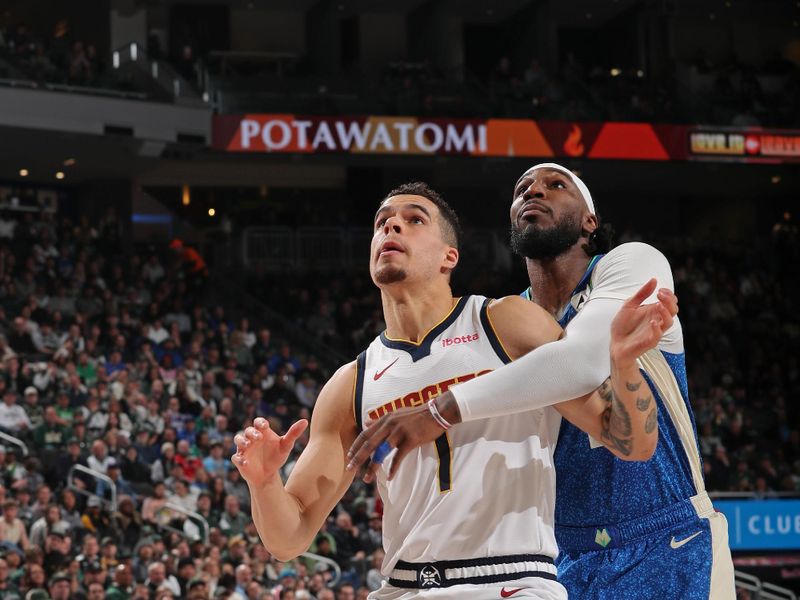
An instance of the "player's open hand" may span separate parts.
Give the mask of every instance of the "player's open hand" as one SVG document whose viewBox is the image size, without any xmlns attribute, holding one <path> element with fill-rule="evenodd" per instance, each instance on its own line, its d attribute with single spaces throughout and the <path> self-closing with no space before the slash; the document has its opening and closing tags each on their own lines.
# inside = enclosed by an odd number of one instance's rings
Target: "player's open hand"
<svg viewBox="0 0 800 600">
<path fill-rule="evenodd" d="M 656 347 L 664 333 L 672 326 L 674 318 L 678 311 L 678 299 L 671 290 L 664 288 L 658 289 L 657 302 L 649 304 L 641 304 L 655 292 L 657 284 L 656 279 L 651 279 L 635 294 L 625 302 L 612 322 L 611 331 L 611 355 L 616 364 L 627 364 L 634 361 L 645 352 Z"/>
<path fill-rule="evenodd" d="M 385 415 L 374 421 L 357 436 L 348 453 L 348 470 L 355 470 L 367 461 L 384 441 L 392 448 L 397 450 L 392 458 L 388 476 L 391 480 L 396 473 L 401 462 L 410 451 L 427 443 L 433 442 L 444 433 L 443 429 L 432 417 L 427 406 L 423 405 L 411 408 L 402 408 Z M 375 463 L 370 463 L 364 480 L 370 482 L 379 466 Z"/>
<path fill-rule="evenodd" d="M 304 419 L 293 424 L 284 436 L 280 436 L 270 428 L 268 420 L 258 416 L 254 421 L 253 426 L 247 427 L 243 432 L 236 435 L 234 439 L 237 450 L 231 460 L 247 483 L 253 486 L 259 486 L 271 480 L 285 463 L 296 441 L 302 434 L 308 426 L 308 421 Z"/>
</svg>

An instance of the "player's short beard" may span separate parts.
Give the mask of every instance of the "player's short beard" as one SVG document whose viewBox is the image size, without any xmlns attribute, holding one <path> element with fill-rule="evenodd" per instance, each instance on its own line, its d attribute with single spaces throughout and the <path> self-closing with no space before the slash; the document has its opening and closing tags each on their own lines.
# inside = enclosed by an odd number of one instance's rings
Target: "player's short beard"
<svg viewBox="0 0 800 600">
<path fill-rule="evenodd" d="M 519 229 L 516 225 L 512 225 L 510 232 L 510 243 L 512 251 L 523 258 L 536 259 L 549 259 L 560 255 L 576 244 L 582 235 L 582 228 L 580 223 L 573 215 L 564 215 L 553 227 L 543 228 L 534 224 L 523 229 Z"/>
<path fill-rule="evenodd" d="M 375 278 L 375 283 L 383 285 L 396 283 L 404 281 L 407 277 L 407 273 L 404 269 L 388 265 L 376 270 L 374 278 Z"/>
</svg>

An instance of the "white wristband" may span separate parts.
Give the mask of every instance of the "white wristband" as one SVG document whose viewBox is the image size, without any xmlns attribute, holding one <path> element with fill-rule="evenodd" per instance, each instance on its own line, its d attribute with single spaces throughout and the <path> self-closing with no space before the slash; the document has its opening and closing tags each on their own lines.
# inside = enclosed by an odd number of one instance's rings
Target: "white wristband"
<svg viewBox="0 0 800 600">
<path fill-rule="evenodd" d="M 428 408 L 430 413 L 434 419 L 445 431 L 451 429 L 452 425 L 440 414 L 435 404 L 435 398 L 428 401 Z"/>
</svg>

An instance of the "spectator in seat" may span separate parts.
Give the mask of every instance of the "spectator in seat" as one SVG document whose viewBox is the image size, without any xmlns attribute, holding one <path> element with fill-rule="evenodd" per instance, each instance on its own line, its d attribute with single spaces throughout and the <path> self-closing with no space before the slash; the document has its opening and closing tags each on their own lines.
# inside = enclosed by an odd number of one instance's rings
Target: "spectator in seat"
<svg viewBox="0 0 800 600">
<path fill-rule="evenodd" d="M 80 553 L 76 556 L 76 560 L 81 564 L 81 568 L 85 571 L 89 571 L 88 566 L 93 562 L 100 560 L 100 548 L 98 538 L 96 534 L 91 532 L 85 534 L 82 541 Z"/>
<path fill-rule="evenodd" d="M 352 569 L 352 560 L 360 560 L 364 558 L 365 554 L 360 541 L 361 533 L 357 527 L 353 524 L 350 514 L 342 510 L 337 516 L 335 522 L 335 526 L 331 527 L 330 532 L 336 542 L 336 546 L 337 562 L 344 571 Z"/>
<path fill-rule="evenodd" d="M 43 407 L 39 404 L 39 392 L 37 388 L 33 386 L 29 386 L 25 388 L 24 395 L 24 400 L 22 406 L 31 424 L 32 429 L 34 429 L 42 424 L 44 421 Z"/>
<path fill-rule="evenodd" d="M 150 591 L 151 597 L 159 597 L 157 593 L 161 588 L 162 584 L 167 591 L 168 591 L 175 597 L 179 597 L 181 592 L 179 583 L 173 575 L 168 575 L 164 563 L 160 562 L 153 562 L 148 567 L 148 577 L 145 584 Z"/>
<path fill-rule="evenodd" d="M 45 541 L 42 545 L 44 556 L 44 561 L 43 565 L 47 573 L 52 573 L 60 570 L 68 566 L 71 543 L 71 538 L 67 536 L 59 529 L 54 529 L 46 533 Z"/>
<path fill-rule="evenodd" d="M 164 327 L 160 318 L 154 321 L 150 326 L 146 326 L 147 332 L 146 337 L 157 346 L 168 339 L 170 336 L 168 330 Z"/>
<path fill-rule="evenodd" d="M 53 496 L 52 489 L 43 481 L 35 487 L 36 493 L 35 501 L 31 507 L 31 516 L 30 520 L 35 521 L 46 515 L 47 508 L 53 501 Z"/>
<path fill-rule="evenodd" d="M 0 405 L 0 429 L 11 435 L 19 436 L 20 434 L 24 435 L 31 430 L 31 423 L 24 409 L 17 404 L 17 392 L 8 388 L 3 395 L 3 401 Z"/>
<path fill-rule="evenodd" d="M 60 493 L 61 501 L 60 505 L 63 522 L 67 523 L 70 531 L 73 531 L 80 527 L 81 521 L 81 515 L 77 507 L 77 499 L 75 493 L 69 488 L 65 487 Z"/>
<path fill-rule="evenodd" d="M 271 343 L 271 331 L 267 328 L 261 328 L 258 332 L 256 344 L 251 349 L 255 365 L 266 365 L 274 353 L 274 349 Z"/>
<path fill-rule="evenodd" d="M 170 249 L 177 260 L 180 268 L 186 280 L 193 289 L 201 289 L 208 275 L 208 269 L 205 261 L 198 251 L 194 248 L 184 244 L 181 240 L 175 239 L 170 244 Z"/>
<path fill-rule="evenodd" d="M 53 329 L 52 324 L 48 321 L 43 321 L 36 332 L 30 335 L 37 352 L 44 355 L 49 356 L 53 354 L 60 347 L 62 342 L 61 338 Z"/>
<path fill-rule="evenodd" d="M 133 485 L 148 483 L 150 482 L 150 470 L 146 464 L 139 460 L 139 451 L 136 445 L 130 445 L 125 451 L 125 456 L 120 460 L 122 477 Z"/>
<path fill-rule="evenodd" d="M 91 448 L 91 453 L 87 460 L 87 464 L 90 469 L 106 474 L 109 463 L 116 460 L 108 455 L 108 447 L 104 441 L 98 439 L 93 442 Z"/>
<path fill-rule="evenodd" d="M 382 547 L 382 516 L 374 512 L 369 514 L 367 528 L 361 535 L 361 547 L 368 553 L 373 553 Z"/>
<path fill-rule="evenodd" d="M 66 452 L 58 452 L 52 462 L 46 470 L 46 479 L 50 485 L 57 486 L 64 481 L 64 479 L 74 465 L 80 464 L 84 466 L 88 466 L 82 456 L 81 441 L 75 437 L 71 437 L 66 440 Z M 85 485 L 85 481 L 76 473 L 75 481 L 77 485 Z"/>
<path fill-rule="evenodd" d="M 161 457 L 151 466 L 151 480 L 154 482 L 160 482 L 165 480 L 170 474 L 176 465 L 175 458 L 175 445 L 171 442 L 164 442 L 161 446 Z"/>
<path fill-rule="evenodd" d="M 33 431 L 33 439 L 34 443 L 39 449 L 56 450 L 62 449 L 65 445 L 68 435 L 68 431 L 66 427 L 60 423 L 60 419 L 55 407 L 51 405 L 46 408 L 44 412 L 44 423 Z"/>
<path fill-rule="evenodd" d="M 165 276 L 165 272 L 163 267 L 159 261 L 157 256 L 154 254 L 150 256 L 145 264 L 142 268 L 142 275 L 147 283 L 149 283 L 151 286 L 157 282 Z"/>
<path fill-rule="evenodd" d="M 49 408 L 53 408 L 56 414 L 56 423 L 66 428 L 71 427 L 74 421 L 75 410 L 70 405 L 70 398 L 68 394 L 63 391 L 56 396 L 56 407 L 46 407 Z"/>
<path fill-rule="evenodd" d="M 53 530 L 56 524 L 62 523 L 61 518 L 61 509 L 58 504 L 50 503 L 46 508 L 44 515 L 35 521 L 31 526 L 29 539 L 30 543 L 43 548 L 47 532 Z M 68 524 L 64 523 L 68 529 Z"/>
<path fill-rule="evenodd" d="M 295 389 L 295 392 L 300 404 L 311 409 L 315 404 L 319 391 L 318 385 L 310 371 L 303 370 Z"/>
<path fill-rule="evenodd" d="M 122 357 L 122 353 L 117 350 L 111 352 L 108 360 L 105 365 L 106 372 L 110 377 L 119 371 L 126 369 L 126 365 Z"/>
<path fill-rule="evenodd" d="M 239 505 L 245 507 L 249 512 L 249 506 L 250 498 L 249 489 L 246 482 L 241 477 L 237 469 L 229 469 L 225 483 L 225 490 L 228 495 L 232 495 L 238 498 L 239 502 Z"/>
<path fill-rule="evenodd" d="M 133 498 L 137 498 L 138 496 L 131 483 L 123 478 L 121 474 L 121 470 L 119 462 L 115 458 L 111 458 L 107 463 L 106 474 L 115 485 L 118 495 L 127 495 Z M 96 494 L 102 498 L 110 499 L 111 491 L 110 484 L 103 480 L 99 480 L 96 489 Z"/>
<path fill-rule="evenodd" d="M 107 537 L 113 533 L 113 529 L 110 518 L 107 513 L 102 507 L 102 501 L 98 496 L 93 496 L 88 499 L 85 511 L 81 518 L 82 526 L 90 532 L 94 533 L 103 538 Z"/>
<path fill-rule="evenodd" d="M 210 455 L 203 460 L 203 466 L 210 476 L 225 476 L 231 467 L 231 463 L 229 459 L 224 456 L 224 450 L 221 440 L 218 440 L 211 443 L 211 450 Z"/>
<path fill-rule="evenodd" d="M 374 591 L 380 588 L 385 579 L 381 572 L 382 565 L 385 555 L 383 548 L 378 548 L 370 555 L 370 568 L 366 575 L 366 584 L 370 591 Z"/>
<path fill-rule="evenodd" d="M 177 441 L 177 449 L 174 462 L 181 468 L 184 476 L 187 480 L 191 481 L 195 479 L 197 469 L 203 467 L 203 461 L 198 457 L 192 455 L 189 441 L 185 439 Z"/>
<path fill-rule="evenodd" d="M 28 550 L 29 542 L 24 522 L 18 517 L 19 509 L 19 504 L 17 500 L 10 499 L 5 501 L 3 508 L 3 514 L 0 520 L 0 542 L 7 542 L 23 550 Z"/>
<path fill-rule="evenodd" d="M 249 598 L 247 591 L 248 586 L 253 582 L 253 575 L 251 567 L 246 564 L 241 564 L 236 567 L 235 572 L 236 586 L 234 590 L 235 592 L 245 598 Z"/>
<path fill-rule="evenodd" d="M 28 321 L 21 317 L 16 317 L 13 322 L 13 328 L 8 337 L 8 345 L 12 348 L 15 353 L 25 356 L 33 356 L 37 351 L 31 336 L 31 327 Z"/>
<path fill-rule="evenodd" d="M 190 580 L 196 576 L 196 567 L 192 558 L 188 557 L 183 557 L 178 561 L 176 578 L 181 590 L 181 597 L 185 597 L 188 588 L 187 587 Z"/>
<path fill-rule="evenodd" d="M 219 526 L 223 534 L 231 536 L 243 534 L 246 526 L 250 521 L 249 517 L 244 514 L 240 509 L 239 499 L 235 495 L 230 495 L 225 498 L 225 508 L 219 519 Z"/>
<path fill-rule="evenodd" d="M 164 524 L 165 520 L 161 515 L 164 508 L 168 501 L 166 493 L 166 487 L 165 482 L 161 481 L 154 484 L 152 494 L 145 498 L 142 507 L 142 519 L 146 522 L 158 524 Z M 166 521 L 170 520 L 167 517 Z"/>
<path fill-rule="evenodd" d="M 19 588 L 11 581 L 9 565 L 5 558 L 0 558 L 0 597 L 6 598 L 11 598 L 15 594 L 19 595 Z"/>
<path fill-rule="evenodd" d="M 174 484 L 174 491 L 168 494 L 167 498 L 169 503 L 174 504 L 188 511 L 195 511 L 197 504 L 197 494 L 186 479 L 176 478 Z M 181 514 L 181 520 L 184 518 Z"/>
<path fill-rule="evenodd" d="M 129 565 L 123 564 L 118 564 L 114 570 L 114 582 L 108 589 L 106 593 L 106 600 L 128 600 L 132 595 L 134 588 L 134 581 L 132 569 Z"/>
<path fill-rule="evenodd" d="M 165 428 L 165 420 L 161 414 L 160 407 L 158 400 L 152 397 L 148 404 L 147 411 L 147 415 L 145 419 L 145 426 L 148 426 L 155 434 L 160 435 L 162 434 Z"/>
<path fill-rule="evenodd" d="M 119 564 L 117 543 L 114 537 L 108 535 L 103 537 L 100 544 L 100 561 L 106 571 L 111 572 Z"/>
<path fill-rule="evenodd" d="M 293 356 L 289 344 L 284 342 L 280 347 L 279 353 L 271 358 L 268 363 L 268 368 L 271 373 L 276 373 L 280 366 L 286 366 L 289 374 L 298 373 L 301 369 L 301 365 L 297 358 Z"/>
<path fill-rule="evenodd" d="M 103 564 L 100 562 L 98 553 L 98 558 L 85 564 L 83 567 L 83 575 L 84 573 L 83 583 L 84 587 L 88 587 L 94 584 L 102 585 L 105 590 L 107 575 L 107 571 Z M 96 539 L 94 544 L 97 544 Z"/>
</svg>

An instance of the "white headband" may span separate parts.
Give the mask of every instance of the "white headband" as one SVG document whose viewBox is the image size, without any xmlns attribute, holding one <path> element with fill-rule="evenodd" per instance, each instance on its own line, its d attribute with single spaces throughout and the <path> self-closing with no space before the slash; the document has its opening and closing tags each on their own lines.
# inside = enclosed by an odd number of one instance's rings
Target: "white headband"
<svg viewBox="0 0 800 600">
<path fill-rule="evenodd" d="M 553 163 L 540 163 L 528 169 L 529 172 L 541 168 L 545 168 L 557 170 L 563 173 L 569 177 L 579 190 L 591 214 L 596 214 L 593 200 L 588 188 L 582 180 L 568 169 L 566 167 Z"/>
</svg>

